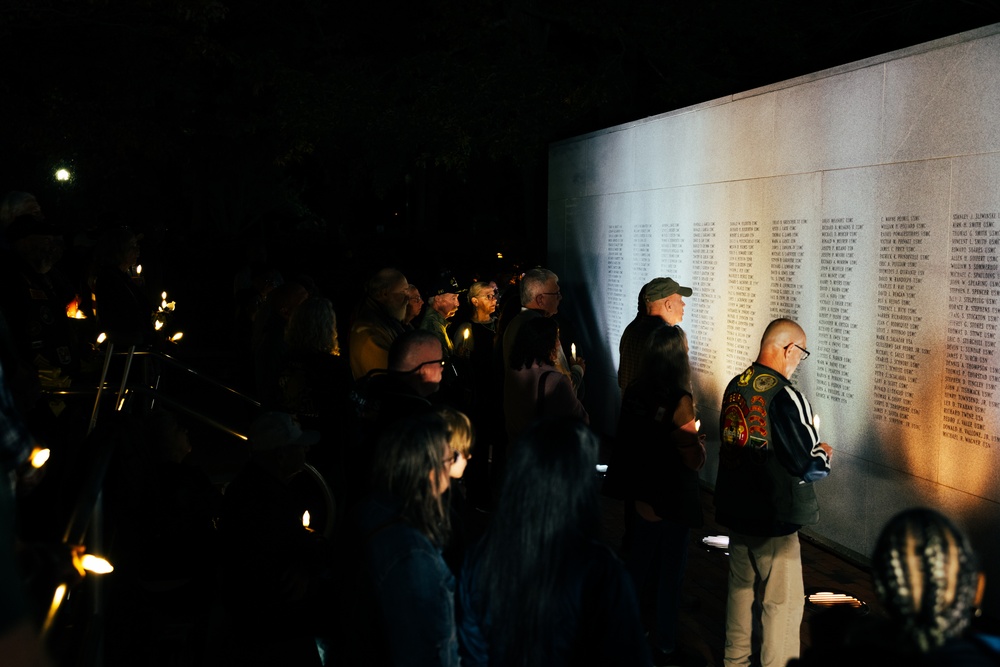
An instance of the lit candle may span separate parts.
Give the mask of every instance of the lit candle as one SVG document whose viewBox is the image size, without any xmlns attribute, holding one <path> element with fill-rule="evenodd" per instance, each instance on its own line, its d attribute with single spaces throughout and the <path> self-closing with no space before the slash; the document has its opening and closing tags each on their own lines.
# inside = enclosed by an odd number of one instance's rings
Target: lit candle
<svg viewBox="0 0 1000 667">
<path fill-rule="evenodd" d="M 571 357 L 574 362 L 576 359 L 576 347 L 575 343 L 571 343 Z"/>
<path fill-rule="evenodd" d="M 310 525 L 311 519 L 310 513 L 307 509 L 302 516 L 302 524 L 304 528 L 308 529 Z"/>
<path fill-rule="evenodd" d="M 103 558 L 89 554 L 84 554 L 79 561 L 84 570 L 97 574 L 104 574 L 112 572 L 114 569 L 110 562 Z"/>
<path fill-rule="evenodd" d="M 40 468 L 49 460 L 51 452 L 48 448 L 35 447 L 30 456 L 30 463 L 32 467 L 37 469 Z"/>
<path fill-rule="evenodd" d="M 695 421 L 696 432 L 700 432 L 700 427 L 701 423 L 700 419 L 699 419 Z"/>
</svg>

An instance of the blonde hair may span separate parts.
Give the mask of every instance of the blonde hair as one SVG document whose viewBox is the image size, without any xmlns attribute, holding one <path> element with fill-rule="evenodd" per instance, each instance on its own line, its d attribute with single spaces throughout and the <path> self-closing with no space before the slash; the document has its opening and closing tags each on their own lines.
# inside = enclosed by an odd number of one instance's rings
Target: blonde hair
<svg viewBox="0 0 1000 667">
<path fill-rule="evenodd" d="M 436 411 L 446 424 L 448 429 L 448 443 L 452 450 L 456 451 L 466 458 L 470 457 L 474 439 L 474 431 L 471 421 L 466 414 L 447 406 L 440 406 Z"/>
</svg>

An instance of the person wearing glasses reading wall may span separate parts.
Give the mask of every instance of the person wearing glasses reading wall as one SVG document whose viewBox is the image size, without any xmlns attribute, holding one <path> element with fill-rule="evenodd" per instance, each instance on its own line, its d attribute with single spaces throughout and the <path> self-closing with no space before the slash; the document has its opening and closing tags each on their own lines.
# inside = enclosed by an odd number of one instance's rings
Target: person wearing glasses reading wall
<svg viewBox="0 0 1000 667">
<path fill-rule="evenodd" d="M 809 356 L 804 329 L 790 319 L 776 319 L 769 324 L 763 335 L 757 360 L 728 384 L 723 399 L 720 420 L 721 448 L 715 492 L 716 521 L 730 529 L 729 585 L 724 664 L 728 667 L 751 665 L 753 608 L 758 590 L 762 605 L 761 667 L 783 666 L 798 655 L 804 596 L 798 529 L 819 521 L 819 505 L 812 483 L 830 474 L 831 446 L 820 441 L 810 402 L 789 382 L 799 363 Z"/>
</svg>

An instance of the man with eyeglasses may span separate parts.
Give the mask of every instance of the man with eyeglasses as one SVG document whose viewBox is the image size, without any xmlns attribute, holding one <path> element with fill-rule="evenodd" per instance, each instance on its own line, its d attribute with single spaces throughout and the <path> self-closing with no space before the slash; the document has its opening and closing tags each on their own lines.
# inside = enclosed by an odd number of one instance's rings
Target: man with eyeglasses
<svg viewBox="0 0 1000 667">
<path fill-rule="evenodd" d="M 493 316 L 497 306 L 497 292 L 495 283 L 477 281 L 472 284 L 467 292 L 472 311 L 468 320 L 452 325 L 452 338 L 455 343 L 455 354 L 453 358 L 458 375 L 457 407 L 467 414 L 476 429 L 476 450 L 483 453 L 470 459 L 465 481 L 469 501 L 473 507 L 488 508 L 490 501 L 488 451 L 501 442 L 498 437 L 504 430 L 503 414 L 495 408 L 503 402 L 502 385 L 496 381 L 494 350 L 494 343 L 497 319 Z"/>
<path fill-rule="evenodd" d="M 503 352 L 504 368 L 509 369 L 510 355 L 519 331 L 527 320 L 537 317 L 552 317 L 557 314 L 562 298 L 557 275 L 551 271 L 540 267 L 527 271 L 522 277 L 520 291 L 522 310 L 510 323 L 503 335 Z M 574 390 L 578 393 L 583 380 L 586 365 L 584 359 L 578 356 L 570 362 L 567 358 L 561 344 L 557 351 L 558 356 L 556 368 L 571 378 Z"/>
<path fill-rule="evenodd" d="M 763 335 L 757 361 L 729 383 L 723 398 L 720 421 L 721 443 L 718 475 L 715 490 L 716 521 L 730 529 L 729 586 L 724 664 L 728 667 L 751 665 L 754 602 L 757 590 L 762 602 L 760 664 L 764 667 L 784 665 L 799 654 L 799 638 L 804 596 L 798 529 L 819 522 L 819 506 L 812 483 L 829 475 L 832 450 L 828 444 L 820 441 L 810 403 L 789 381 L 800 362 L 809 357 L 804 329 L 790 319 L 777 319 L 769 324 Z"/>
</svg>

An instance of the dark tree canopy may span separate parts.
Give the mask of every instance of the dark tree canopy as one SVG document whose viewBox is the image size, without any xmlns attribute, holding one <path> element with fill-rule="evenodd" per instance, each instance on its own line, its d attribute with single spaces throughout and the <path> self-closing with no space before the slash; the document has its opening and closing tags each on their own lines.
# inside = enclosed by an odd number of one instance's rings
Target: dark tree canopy
<svg viewBox="0 0 1000 667">
<path fill-rule="evenodd" d="M 96 219 L 113 214 L 124 197 L 231 236 L 265 216 L 300 217 L 309 208 L 328 218 L 364 199 L 405 198 L 403 181 L 427 188 L 467 187 L 471 180 L 526 175 L 539 183 L 523 196 L 525 210 L 543 201 L 545 150 L 550 141 L 696 103 L 990 23 L 1000 17 L 998 0 L 832 0 L 828 2 L 707 0 L 693 4 L 655 0 L 457 0 L 331 3 L 318 0 L 3 0 L 0 4 L 0 54 L 9 67 L 0 82 L 3 109 L 3 188 L 39 189 L 57 162 L 75 166 L 74 195 Z M 433 193 L 424 193 L 423 215 L 438 215 Z M 352 224 L 378 223 L 353 216 Z M 389 201 L 379 217 L 397 206 Z"/>
</svg>

